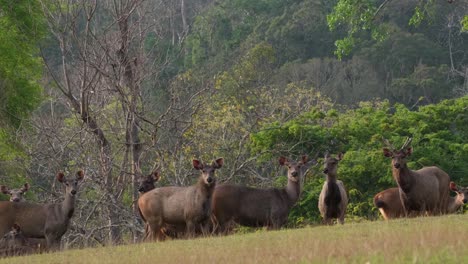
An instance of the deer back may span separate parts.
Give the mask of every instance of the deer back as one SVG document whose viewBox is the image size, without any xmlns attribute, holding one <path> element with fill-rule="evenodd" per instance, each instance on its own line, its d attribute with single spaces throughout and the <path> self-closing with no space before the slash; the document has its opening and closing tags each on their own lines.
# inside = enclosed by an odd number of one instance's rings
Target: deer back
<svg viewBox="0 0 468 264">
<path fill-rule="evenodd" d="M 400 198 L 400 192 L 398 187 L 393 187 L 395 188 L 390 188 L 380 192 L 374 196 L 374 204 L 379 210 L 382 216 L 387 220 L 401 217 L 405 216 L 404 208 Z"/>
<path fill-rule="evenodd" d="M 232 219 L 239 224 L 247 226 L 262 226 L 270 224 L 272 215 L 275 214 L 283 217 L 287 217 L 290 207 L 288 196 L 285 190 L 272 188 L 266 189 L 260 189 L 243 186 L 226 184 L 217 186 L 213 195 L 213 199 L 212 204 L 214 217 L 221 223 L 226 222 Z"/>
</svg>

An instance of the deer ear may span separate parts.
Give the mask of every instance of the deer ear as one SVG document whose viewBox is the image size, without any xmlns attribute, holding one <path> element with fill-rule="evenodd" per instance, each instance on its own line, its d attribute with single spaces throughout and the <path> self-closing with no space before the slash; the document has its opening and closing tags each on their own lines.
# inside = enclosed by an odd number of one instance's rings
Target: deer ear
<svg viewBox="0 0 468 264">
<path fill-rule="evenodd" d="M 197 159 L 193 159 L 192 163 L 194 168 L 198 170 L 204 169 L 203 168 L 203 164 L 198 160 Z"/>
<path fill-rule="evenodd" d="M 25 183 L 23 186 L 22 191 L 24 192 L 28 191 L 30 187 L 29 183 Z"/>
<path fill-rule="evenodd" d="M 223 158 L 220 158 L 216 159 L 213 163 L 213 167 L 217 169 L 221 168 L 222 167 L 224 163 L 224 159 Z"/>
<path fill-rule="evenodd" d="M 80 181 L 83 180 L 84 176 L 84 172 L 82 170 L 78 170 L 80 171 L 77 171 L 76 175 L 76 179 Z"/>
<path fill-rule="evenodd" d="M 1 192 L 5 194 L 9 194 L 9 190 L 7 186 L 3 185 L 1 185 L 0 188 Z"/>
<path fill-rule="evenodd" d="M 303 155 L 301 158 L 301 162 L 304 164 L 306 164 L 308 160 L 308 156 L 307 155 Z"/>
<path fill-rule="evenodd" d="M 391 151 L 387 148 L 383 148 L 383 153 L 385 157 L 392 157 L 393 154 L 392 151 Z"/>
<path fill-rule="evenodd" d="M 410 147 L 406 150 L 405 154 L 406 156 L 410 156 L 412 154 L 413 150 L 413 149 L 414 148 Z"/>
<path fill-rule="evenodd" d="M 61 172 L 59 172 L 56 177 L 59 182 L 63 183 L 64 179 L 65 179 L 65 175 Z"/>
<path fill-rule="evenodd" d="M 286 158 L 282 156 L 279 158 L 279 164 L 282 166 L 287 165 L 288 161 L 287 158 Z"/>
<path fill-rule="evenodd" d="M 456 185 L 452 180 L 450 183 L 450 190 L 454 191 L 455 192 L 459 191 L 458 190 L 457 186 Z"/>
<path fill-rule="evenodd" d="M 12 230 L 14 230 L 18 232 L 22 231 L 21 230 L 21 227 L 16 223 L 14 223 L 12 227 Z"/>
<path fill-rule="evenodd" d="M 152 174 L 152 178 L 153 176 L 154 181 L 158 181 L 160 179 L 160 175 L 159 171 L 155 170 L 157 171 L 154 171 Z"/>
<path fill-rule="evenodd" d="M 344 155 L 341 151 L 339 154 L 338 152 L 337 158 L 338 160 L 342 160 Z"/>
</svg>

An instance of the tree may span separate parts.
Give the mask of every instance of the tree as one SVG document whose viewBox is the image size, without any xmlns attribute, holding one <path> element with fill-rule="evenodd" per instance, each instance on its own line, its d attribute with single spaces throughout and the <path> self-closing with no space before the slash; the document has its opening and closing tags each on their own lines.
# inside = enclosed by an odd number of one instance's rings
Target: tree
<svg viewBox="0 0 468 264">
<path fill-rule="evenodd" d="M 385 22 L 386 18 L 384 14 L 386 8 L 394 2 L 390 0 L 375 1 L 367 0 L 339 0 L 336 4 L 332 13 L 327 16 L 328 25 L 332 31 L 342 26 L 346 27 L 348 36 L 335 42 L 336 48 L 335 54 L 340 58 L 349 54 L 352 50 L 362 38 L 362 33 L 370 32 L 372 39 L 380 41 L 384 39 L 387 34 L 386 29 L 387 26 Z M 433 19 L 433 18 L 442 4 L 449 5 L 452 1 L 448 3 L 440 3 L 437 1 L 424 0 L 419 2 L 411 1 L 409 5 L 403 8 L 412 8 L 414 12 L 408 23 L 416 26 L 426 19 Z M 466 9 L 466 1 L 458 1 L 451 6 L 451 10 L 455 12 L 465 12 L 459 9 Z M 464 17 L 459 17 L 458 23 L 461 25 L 466 18 L 466 12 Z"/>
<path fill-rule="evenodd" d="M 44 17 L 40 11 L 39 1 L 22 1 L 0 0 L 0 7 L 0 169 L 2 173 L 2 182 L 10 183 L 24 177 L 23 164 L 27 161 L 22 144 L 17 140 L 16 133 L 21 126 L 27 126 L 25 120 L 41 101 L 42 97 L 42 89 L 40 82 L 42 71 L 42 62 L 39 56 L 38 44 L 42 41 L 45 33 Z M 9 176 L 3 179 L 3 175 Z"/>
<path fill-rule="evenodd" d="M 292 120 L 281 124 L 275 123 L 267 124 L 251 137 L 251 148 L 254 155 L 262 152 L 269 159 L 269 154 L 286 148 L 293 152 L 325 153 L 345 152 L 345 158 L 340 162 L 338 175 L 345 185 L 349 193 L 351 202 L 348 206 L 349 217 L 375 218 L 376 212 L 372 199 L 377 192 L 395 185 L 389 161 L 382 155 L 383 139 L 387 139 L 391 142 L 403 142 L 407 136 L 413 136 L 414 153 L 409 159 L 409 167 L 415 169 L 425 166 L 438 166 L 448 173 L 452 180 L 463 186 L 465 182 L 463 172 L 468 168 L 464 160 L 468 155 L 466 151 L 468 134 L 465 130 L 468 113 L 468 97 L 461 98 L 443 101 L 437 104 L 423 106 L 416 110 L 411 110 L 401 104 L 392 105 L 388 101 L 362 102 L 358 108 L 340 111 L 333 107 L 317 107 Z M 311 176 L 305 181 L 303 198 L 292 212 L 290 219 L 293 224 L 303 221 L 313 221 L 318 218 L 317 197 L 324 180 L 318 166 L 316 166 Z"/>
<path fill-rule="evenodd" d="M 161 128 L 171 122 L 178 122 L 190 115 L 192 103 L 199 93 L 192 90 L 187 92 L 191 97 L 184 92 L 165 89 L 161 83 L 168 68 L 180 53 L 181 43 L 175 42 L 171 47 L 161 46 L 153 38 L 159 34 L 173 34 L 166 30 L 161 21 L 153 19 L 154 14 L 166 12 L 158 9 L 162 7 L 150 1 L 133 0 L 111 1 L 67 1 L 57 0 L 50 3 L 46 1 L 42 2 L 42 9 L 47 18 L 48 26 L 52 34 L 51 47 L 43 52 L 50 79 L 48 86 L 57 88 L 60 96 L 57 101 L 65 118 L 64 123 L 43 127 L 44 131 L 39 130 L 37 136 L 47 138 L 51 141 L 62 142 L 62 136 L 75 144 L 65 146 L 59 143 L 67 152 L 77 152 L 82 154 L 71 157 L 72 161 L 65 161 L 66 167 L 87 166 L 88 175 L 98 191 L 93 196 L 101 196 L 101 201 L 91 208 L 87 205 L 86 210 L 100 210 L 107 220 L 107 224 L 97 219 L 93 219 L 94 228 L 98 230 L 108 230 L 107 241 L 111 243 L 120 243 L 122 239 L 122 227 L 133 231 L 137 225 L 138 211 L 132 202 L 138 198 L 137 185 L 138 179 L 142 174 L 142 162 L 151 162 L 156 155 L 152 153 L 158 147 Z M 133 206 L 133 216 L 127 221 L 126 205 Z M 154 93 L 160 93 L 159 105 L 154 103 Z M 58 106 L 46 107 L 46 112 L 53 113 Z M 51 128 L 57 132 L 52 135 L 43 135 Z M 47 150 L 53 153 L 58 151 L 47 145 Z M 145 167 L 151 171 L 154 166 L 153 162 Z M 138 232 L 134 232 L 134 241 L 138 240 Z M 59 56 L 59 61 L 54 53 L 54 47 Z M 88 217 L 84 225 L 91 224 Z M 182 97 L 189 99 L 180 103 Z M 76 132 L 82 140 L 76 139 Z M 179 115 L 178 111 L 186 112 Z"/>
</svg>

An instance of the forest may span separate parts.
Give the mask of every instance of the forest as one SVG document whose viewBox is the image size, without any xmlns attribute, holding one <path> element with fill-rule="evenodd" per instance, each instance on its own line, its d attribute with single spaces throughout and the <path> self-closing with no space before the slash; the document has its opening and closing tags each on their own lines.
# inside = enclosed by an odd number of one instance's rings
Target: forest
<svg viewBox="0 0 468 264">
<path fill-rule="evenodd" d="M 468 187 L 468 0 L 443 1 L 421 0 L 192 0 L 0 0 L 0 184 L 13 188 L 29 183 L 26 200 L 38 202 L 60 202 L 64 193 L 55 176 L 59 171 L 69 176 L 82 169 L 84 176 L 70 228 L 62 240 L 69 247 L 77 247 L 139 241 L 144 230 L 136 205 L 140 177 L 156 171 L 161 175 L 158 186 L 186 186 L 195 183 L 199 173 L 191 167 L 193 158 L 208 162 L 222 156 L 225 164 L 216 174 L 218 184 L 227 182 L 263 188 L 286 186 L 286 172 L 277 162 L 282 155 L 297 161 L 304 154 L 316 161 L 305 176 L 300 199 L 289 215 L 287 227 L 320 224 L 318 198 L 324 181 L 323 158 L 325 153 L 345 153 L 337 171 L 348 191 L 347 221 L 377 220 L 380 216 L 373 204 L 373 195 L 395 185 L 389 160 L 382 153 L 385 138 L 399 147 L 408 136 L 413 138 L 414 153 L 409 159 L 409 167 L 413 169 L 434 165 L 443 169 L 457 185 Z M 0 200 L 8 200 L 8 196 L 1 194 Z"/>
</svg>

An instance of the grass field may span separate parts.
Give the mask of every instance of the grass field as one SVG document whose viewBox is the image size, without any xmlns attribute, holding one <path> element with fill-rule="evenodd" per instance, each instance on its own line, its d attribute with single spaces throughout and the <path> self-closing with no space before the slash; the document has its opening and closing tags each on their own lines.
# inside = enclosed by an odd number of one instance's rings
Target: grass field
<svg viewBox="0 0 468 264">
<path fill-rule="evenodd" d="M 258 231 L 254 233 L 217 237 L 203 238 L 191 240 L 176 240 L 159 243 L 145 243 L 134 245 L 63 251 L 59 253 L 0 259 L 0 263 L 62 263 L 171 263 L 317 263 L 468 263 L 468 215 L 451 215 L 451 216 L 404 219 L 386 222 L 382 221 L 346 224 L 342 226 L 324 226 L 276 231 Z"/>
</svg>

